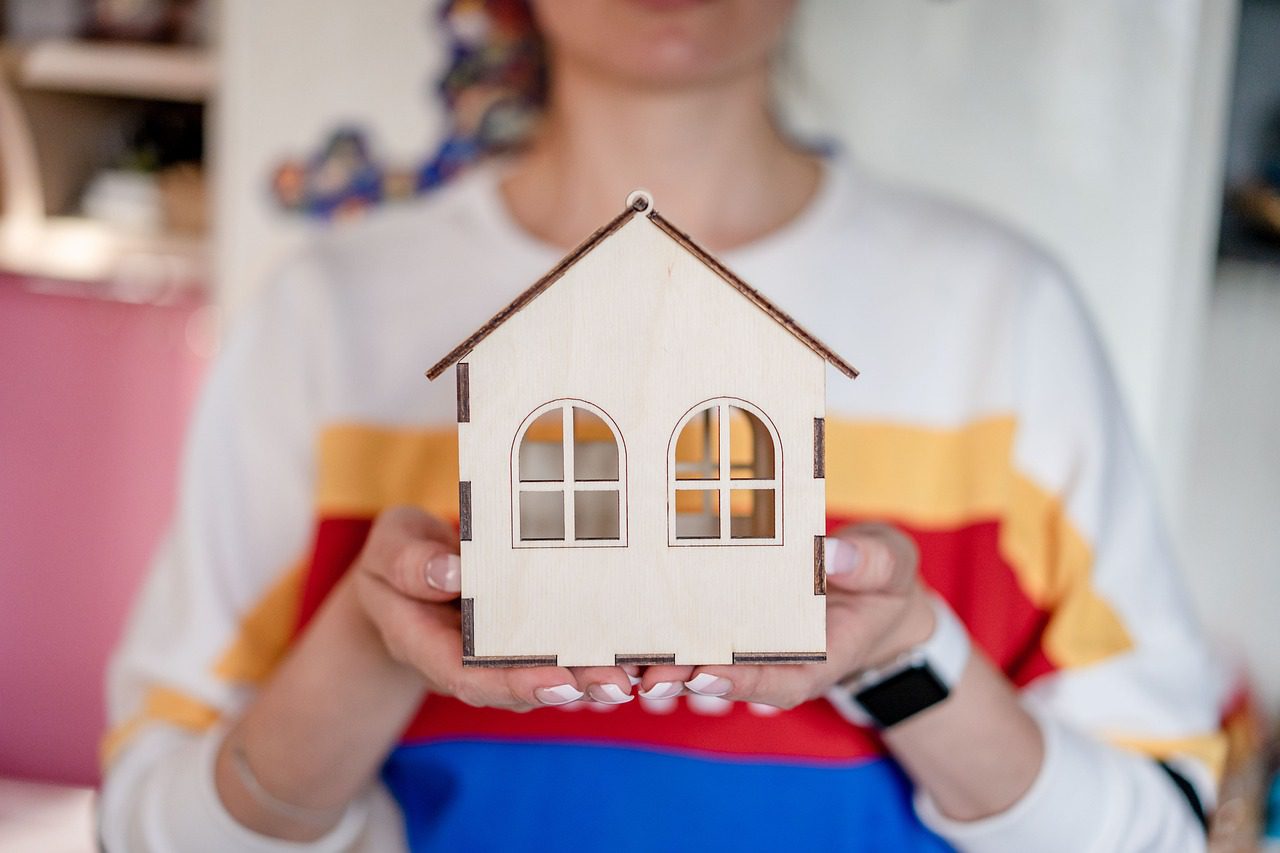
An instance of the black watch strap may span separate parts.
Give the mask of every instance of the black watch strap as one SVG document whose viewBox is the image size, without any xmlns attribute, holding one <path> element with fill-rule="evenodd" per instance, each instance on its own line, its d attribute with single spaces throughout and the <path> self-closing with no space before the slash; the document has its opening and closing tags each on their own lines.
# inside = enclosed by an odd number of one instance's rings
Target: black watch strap
<svg viewBox="0 0 1280 853">
<path fill-rule="evenodd" d="M 853 693 L 853 697 L 879 728 L 889 728 L 946 699 L 951 692 L 925 660 L 910 661 L 900 670 L 887 675 L 884 679 Z"/>
</svg>

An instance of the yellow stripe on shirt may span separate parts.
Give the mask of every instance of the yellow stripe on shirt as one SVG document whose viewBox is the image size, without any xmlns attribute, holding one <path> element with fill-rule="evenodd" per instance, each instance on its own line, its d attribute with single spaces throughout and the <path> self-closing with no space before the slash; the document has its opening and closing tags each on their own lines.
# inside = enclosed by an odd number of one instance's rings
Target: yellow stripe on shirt
<svg viewBox="0 0 1280 853">
<path fill-rule="evenodd" d="M 1000 554 L 1015 572 L 1020 586 L 1034 606 L 1052 613 L 1043 642 L 1045 653 L 1060 668 L 1092 664 L 1132 648 L 1132 639 L 1111 606 L 1101 597 L 1092 583 L 1093 549 L 1068 517 L 1060 500 L 1017 470 L 1012 459 L 1016 420 L 1010 415 L 977 420 L 956 429 L 932 429 L 914 426 L 827 419 L 827 501 L 829 514 L 843 517 L 882 518 L 925 529 L 946 529 L 982 521 L 999 521 Z"/>
</svg>

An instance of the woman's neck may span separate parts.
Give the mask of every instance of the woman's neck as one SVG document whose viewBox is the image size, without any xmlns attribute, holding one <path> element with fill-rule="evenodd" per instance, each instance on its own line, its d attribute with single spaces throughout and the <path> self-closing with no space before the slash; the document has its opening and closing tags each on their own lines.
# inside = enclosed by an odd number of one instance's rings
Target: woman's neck
<svg viewBox="0 0 1280 853">
<path fill-rule="evenodd" d="M 767 70 L 762 68 L 727 80 L 678 89 L 626 86 L 579 69 L 558 67 L 544 123 L 526 152 L 517 159 L 502 188 L 510 213 L 530 234 L 553 244 L 569 248 L 617 213 L 630 190 L 643 186 L 653 194 L 658 209 L 710 248 L 721 250 L 748 243 L 782 226 L 804 208 L 817 189 L 821 171 L 816 159 L 789 144 L 774 125 L 769 112 Z"/>
</svg>

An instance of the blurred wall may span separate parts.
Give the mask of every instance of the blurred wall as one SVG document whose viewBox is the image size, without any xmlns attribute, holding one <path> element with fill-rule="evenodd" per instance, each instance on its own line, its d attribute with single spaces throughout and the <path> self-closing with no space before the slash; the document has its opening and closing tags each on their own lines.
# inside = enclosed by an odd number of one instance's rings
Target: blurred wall
<svg viewBox="0 0 1280 853">
<path fill-rule="evenodd" d="M 802 5 L 791 69 L 790 110 L 802 127 L 833 132 L 870 166 L 982 208 L 1024 230 L 1059 257 L 1079 282 L 1098 320 L 1170 513 L 1179 509 L 1218 204 L 1224 104 L 1236 15 L 1236 0 L 1057 0 L 937 2 L 933 0 L 807 0 Z M 268 193 L 268 176 L 285 157 L 312 153 L 328 132 L 343 122 L 366 127 L 380 156 L 403 165 L 422 161 L 443 125 L 434 85 L 443 57 L 436 0 L 383 0 L 375 5 L 328 0 L 225 0 L 221 27 L 224 73 L 218 125 L 218 272 L 220 303 L 234 311 L 297 237 L 302 225 L 277 211 Z"/>
<path fill-rule="evenodd" d="M 1275 611 L 1280 602 L 1280 443 L 1275 439 L 1280 433 L 1280 311 L 1280 265 L 1235 260 L 1223 262 L 1214 292 L 1204 370 L 1214 380 L 1205 384 L 1190 477 L 1196 488 L 1190 490 L 1182 532 L 1187 536 L 1189 564 L 1195 568 L 1190 585 L 1208 625 L 1248 662 L 1272 711 L 1280 711 L 1280 622 Z"/>
<path fill-rule="evenodd" d="M 271 174 L 284 159 L 310 156 L 334 128 L 348 123 L 368 130 L 377 155 L 397 164 L 418 164 L 430 150 L 442 127 L 434 82 L 444 55 L 435 20 L 440 3 L 426 0 L 379 0 L 373 3 L 354 3 L 349 0 L 221 0 L 219 39 L 223 62 L 216 130 L 216 255 L 219 303 L 234 312 L 298 238 L 304 226 L 294 217 L 281 213 L 268 193 Z"/>
<path fill-rule="evenodd" d="M 1080 284 L 1102 331 L 1170 515 L 1179 510 L 1218 211 L 1225 99 L 1236 17 L 1236 0 L 966 0 L 957 3 L 928 0 L 811 0 L 802 4 L 795 79 L 798 118 L 805 126 L 832 129 L 870 166 L 983 209 L 1023 230 L 1058 257 Z"/>
</svg>

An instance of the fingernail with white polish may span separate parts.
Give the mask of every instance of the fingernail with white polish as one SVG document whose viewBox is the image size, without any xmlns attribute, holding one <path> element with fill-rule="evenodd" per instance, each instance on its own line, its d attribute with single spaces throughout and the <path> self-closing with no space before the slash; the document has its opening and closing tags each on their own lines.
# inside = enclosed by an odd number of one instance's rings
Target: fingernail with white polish
<svg viewBox="0 0 1280 853">
<path fill-rule="evenodd" d="M 432 558 L 426 565 L 426 577 L 428 585 L 436 589 L 447 592 L 459 592 L 461 588 L 461 563 L 459 555 L 447 554 Z"/>
<path fill-rule="evenodd" d="M 620 704 L 632 701 L 635 697 L 631 694 L 625 693 L 618 685 L 610 683 L 590 685 L 588 692 L 593 700 L 605 704 Z"/>
<path fill-rule="evenodd" d="M 630 683 L 632 687 L 633 687 L 641 683 L 642 679 L 641 676 L 628 673 L 627 676 Z"/>
<path fill-rule="evenodd" d="M 675 682 L 658 682 L 648 689 L 639 693 L 641 698 L 655 700 L 661 700 L 673 698 L 683 691 L 683 685 Z"/>
<path fill-rule="evenodd" d="M 846 574 L 852 572 L 858 565 L 860 558 L 859 547 L 854 543 L 828 535 L 825 539 L 825 570 L 828 575 Z"/>
<path fill-rule="evenodd" d="M 723 696 L 732 690 L 732 682 L 725 678 L 712 675 L 708 673 L 701 673 L 690 681 L 686 682 L 685 686 L 691 691 L 705 696 Z"/>
<path fill-rule="evenodd" d="M 563 684 L 551 687 L 535 689 L 535 696 L 542 704 L 550 706 L 564 705 L 581 699 L 584 694 L 569 684 Z"/>
</svg>

